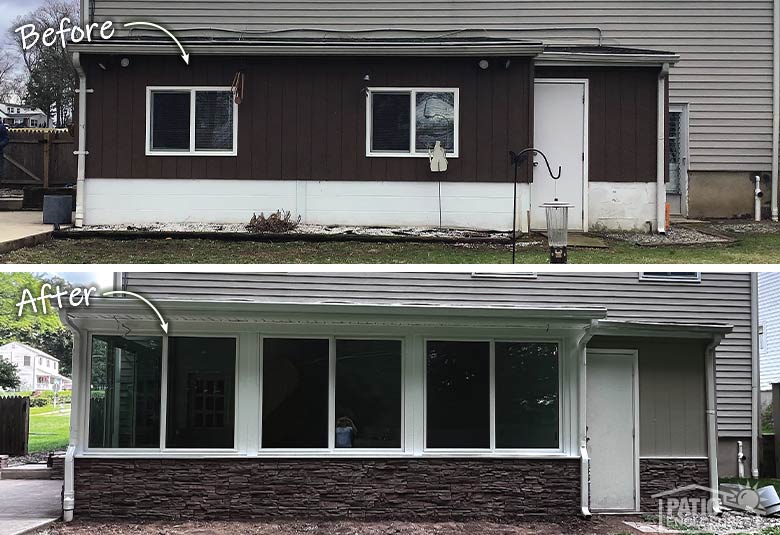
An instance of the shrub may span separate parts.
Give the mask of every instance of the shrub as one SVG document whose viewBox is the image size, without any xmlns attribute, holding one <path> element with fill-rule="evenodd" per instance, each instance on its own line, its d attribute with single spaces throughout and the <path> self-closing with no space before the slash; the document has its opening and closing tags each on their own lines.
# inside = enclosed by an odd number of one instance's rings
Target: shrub
<svg viewBox="0 0 780 535">
<path fill-rule="evenodd" d="M 51 399 L 43 398 L 45 397 L 31 397 L 30 400 L 30 406 L 33 407 L 43 407 L 51 404 Z"/>
<path fill-rule="evenodd" d="M 277 212 L 270 214 L 267 218 L 262 211 L 259 217 L 255 213 L 246 227 L 248 231 L 258 233 L 266 232 L 277 233 L 282 233 L 294 230 L 300 224 L 301 218 L 300 214 L 296 219 L 292 219 L 291 212 L 289 211 L 278 210 Z"/>
</svg>

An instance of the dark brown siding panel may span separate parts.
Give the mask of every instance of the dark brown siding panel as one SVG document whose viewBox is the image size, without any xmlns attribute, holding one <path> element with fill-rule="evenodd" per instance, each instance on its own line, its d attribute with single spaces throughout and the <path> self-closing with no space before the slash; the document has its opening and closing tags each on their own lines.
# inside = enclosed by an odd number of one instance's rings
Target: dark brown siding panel
<svg viewBox="0 0 780 535">
<path fill-rule="evenodd" d="M 88 85 L 96 91 L 88 97 L 87 176 L 99 178 L 201 178 L 289 180 L 426 180 L 499 182 L 511 179 L 508 152 L 530 146 L 532 137 L 531 62 L 526 58 L 513 58 L 508 68 L 502 60 L 491 61 L 488 70 L 479 69 L 476 58 L 367 58 L 193 57 L 191 68 L 175 56 L 132 56 L 128 68 L 121 68 L 116 60 L 88 56 L 83 59 L 88 71 Z M 445 174 L 430 173 L 426 158 L 370 158 L 365 156 L 366 86 L 458 87 L 460 91 L 460 157 L 451 159 Z M 145 155 L 146 86 L 230 85 L 237 70 L 245 74 L 244 102 L 239 106 L 238 123 L 238 157 L 159 157 Z M 99 69 L 97 62 L 108 62 L 108 70 Z M 528 167 L 521 170 L 520 180 L 526 180 Z"/>
<path fill-rule="evenodd" d="M 576 78 L 589 79 L 589 182 L 652 182 L 656 180 L 657 81 L 659 72 L 657 68 L 623 67 L 536 67 L 537 78 Z"/>
</svg>

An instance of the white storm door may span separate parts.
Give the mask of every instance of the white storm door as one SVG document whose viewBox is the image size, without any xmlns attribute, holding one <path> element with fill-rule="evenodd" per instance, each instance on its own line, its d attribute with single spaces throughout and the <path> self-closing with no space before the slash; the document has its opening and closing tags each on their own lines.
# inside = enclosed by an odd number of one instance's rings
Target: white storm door
<svg viewBox="0 0 780 535">
<path fill-rule="evenodd" d="M 552 179 L 543 158 L 538 155 L 534 156 L 533 180 L 530 193 L 531 228 L 535 230 L 546 230 L 545 211 L 538 206 L 556 198 L 574 205 L 569 211 L 569 230 L 586 230 L 584 223 L 585 213 L 586 162 L 587 106 L 587 80 L 536 79 L 534 90 L 534 147 L 545 153 L 554 173 L 561 166 L 561 177 L 557 180 Z"/>
<path fill-rule="evenodd" d="M 590 486 L 591 510 L 595 512 L 632 512 L 638 510 L 638 455 L 636 430 L 638 426 L 637 355 L 636 351 L 608 350 L 587 350 L 587 396 L 586 400 L 588 451 L 590 458 Z"/>
</svg>

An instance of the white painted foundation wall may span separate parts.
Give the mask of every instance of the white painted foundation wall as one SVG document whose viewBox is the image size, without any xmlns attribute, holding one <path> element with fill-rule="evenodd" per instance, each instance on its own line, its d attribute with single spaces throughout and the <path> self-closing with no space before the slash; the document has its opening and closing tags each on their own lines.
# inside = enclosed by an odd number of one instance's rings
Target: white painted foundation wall
<svg viewBox="0 0 780 535">
<path fill-rule="evenodd" d="M 92 179 L 85 180 L 85 225 L 172 223 L 247 223 L 254 213 L 269 213 L 282 209 L 301 216 L 303 223 L 373 226 L 420 226 L 504 230 L 512 230 L 512 184 L 504 183 L 426 182 L 207 180 L 179 179 Z M 645 229 L 645 221 L 654 221 L 655 185 L 640 183 L 590 183 L 589 214 L 592 227 Z M 529 184 L 518 184 L 518 230 L 527 232 L 527 213 L 531 205 Z"/>
</svg>

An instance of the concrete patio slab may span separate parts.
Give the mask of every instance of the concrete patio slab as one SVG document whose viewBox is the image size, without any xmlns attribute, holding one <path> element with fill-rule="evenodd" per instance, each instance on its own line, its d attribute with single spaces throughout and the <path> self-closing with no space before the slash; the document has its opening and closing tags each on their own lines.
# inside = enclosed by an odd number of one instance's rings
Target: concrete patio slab
<svg viewBox="0 0 780 535">
<path fill-rule="evenodd" d="M 53 230 L 51 225 L 44 225 L 42 222 L 42 212 L 36 211 L 0 211 L 0 254 L 22 247 L 34 245 L 50 238 Z"/>
<path fill-rule="evenodd" d="M 0 532 L 4 535 L 20 535 L 39 528 L 57 520 L 61 515 L 61 498 L 62 480 L 0 480 Z"/>
</svg>

